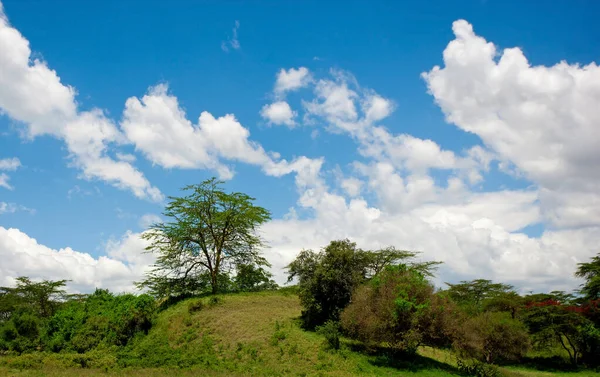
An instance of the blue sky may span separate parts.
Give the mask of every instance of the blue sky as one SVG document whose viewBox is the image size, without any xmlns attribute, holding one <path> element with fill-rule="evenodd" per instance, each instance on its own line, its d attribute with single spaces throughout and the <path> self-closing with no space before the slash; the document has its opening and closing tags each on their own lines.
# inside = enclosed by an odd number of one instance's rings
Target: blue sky
<svg viewBox="0 0 600 377">
<path fill-rule="evenodd" d="M 0 274 L 0 284 L 22 274 L 46 278 L 72 277 L 78 290 L 98 285 L 128 290 L 127 277 L 98 268 L 101 258 L 113 259 L 118 269 L 140 275 L 149 259 L 139 256 L 142 243 L 137 239 L 147 219 L 160 214 L 166 196 L 179 194 L 179 188 L 222 173 L 217 166 L 228 168 L 226 188 L 248 193 L 273 213 L 274 220 L 264 228 L 276 276 L 282 277 L 281 267 L 301 248 L 318 248 L 332 239 L 350 237 L 366 248 L 387 244 L 423 250 L 425 257 L 447 261 L 439 279 L 487 277 L 510 281 L 524 288 L 574 288 L 573 266 L 598 252 L 595 234 L 600 222 L 599 178 L 593 169 L 600 156 L 593 146 L 599 137 L 597 109 L 589 105 L 599 98 L 600 81 L 597 66 L 586 66 L 599 60 L 600 29 L 594 22 L 600 7 L 595 1 L 557 1 L 541 6 L 538 2 L 480 1 L 311 2 L 229 2 L 149 1 L 59 2 L 2 0 L 5 17 L 0 52 L 0 68 L 6 73 L 0 79 L 0 160 L 20 162 L 17 167 L 4 168 L 5 183 L 0 192 L 0 255 L 12 261 Z M 224 128 L 227 114 L 234 116 L 231 133 L 211 129 L 193 139 L 183 136 L 169 145 L 143 136 L 158 121 L 164 134 L 191 133 L 203 111 Z M 94 271 L 92 280 L 70 275 L 75 266 L 61 259 L 63 248 L 71 248 Z M 127 164 L 145 183 L 129 181 L 130 173 L 111 175 L 117 164 Z M 504 48 L 515 48 L 528 63 L 507 57 Z M 36 253 L 46 253 L 53 263 L 36 265 Z M 29 42 L 30 51 L 21 62 L 11 61 Z M 57 74 L 33 80 L 35 67 Z M 284 114 L 265 111 L 274 103 L 285 103 Z M 114 164 L 99 173 L 97 163 L 106 157 Z M 102 149 L 95 154 L 84 150 L 93 139 Z M 83 135 L 97 130 L 103 137 L 87 140 Z M 481 37 L 496 47 L 490 56 Z M 110 285 L 110 276 L 119 276 L 119 285 Z M 44 114 L 43 103 L 55 110 Z M 200 157 L 203 148 L 213 157 Z M 517 275 L 514 266 L 525 266 Z M 151 188 L 161 191 L 152 198 Z"/>
</svg>

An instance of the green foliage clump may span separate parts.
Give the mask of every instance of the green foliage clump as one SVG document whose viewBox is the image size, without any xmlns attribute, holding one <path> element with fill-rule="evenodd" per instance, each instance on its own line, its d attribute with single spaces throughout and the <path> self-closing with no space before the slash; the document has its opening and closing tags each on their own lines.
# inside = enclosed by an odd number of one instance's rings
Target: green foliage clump
<svg viewBox="0 0 600 377">
<path fill-rule="evenodd" d="M 462 359 L 457 359 L 457 366 L 458 370 L 466 375 L 476 377 L 501 377 L 502 375 L 499 369 L 496 365 L 487 364 L 477 360 L 473 361 L 466 361 Z"/>
<path fill-rule="evenodd" d="M 241 264 L 237 266 L 237 272 L 235 277 L 233 280 L 233 288 L 235 291 L 248 292 L 270 290 L 274 290 L 278 288 L 278 286 L 272 278 L 273 276 L 270 272 L 266 271 L 263 267 L 250 264 Z"/>
<path fill-rule="evenodd" d="M 451 303 L 435 297 L 433 286 L 427 280 L 423 274 L 405 266 L 388 266 L 384 271 L 369 282 L 357 289 L 350 304 L 341 315 L 341 323 L 343 328 L 350 336 L 367 344 L 386 344 L 398 351 L 404 351 L 410 353 L 415 353 L 420 345 L 435 343 L 448 343 L 449 327 L 453 311 Z"/>
<path fill-rule="evenodd" d="M 325 337 L 326 346 L 334 350 L 338 350 L 340 347 L 340 335 L 341 337 L 340 328 L 340 323 L 330 320 L 324 324 L 320 326 L 316 327 L 316 332 Z"/>
<path fill-rule="evenodd" d="M 457 334 L 453 346 L 460 356 L 467 358 L 471 358 L 488 364 L 492 364 L 501 361 L 516 361 L 523 357 L 530 348 L 530 342 L 526 326 L 521 322 L 511 318 L 508 314 L 495 312 L 486 312 L 477 316 L 470 318 L 457 329 Z"/>
<path fill-rule="evenodd" d="M 150 296 L 145 294 L 137 296 L 132 294 L 114 295 L 107 291 L 99 289 L 82 301 L 73 301 L 68 303 L 53 316 L 49 320 L 42 338 L 47 348 L 52 351 L 70 350 L 82 353 L 92 350 L 101 345 L 106 346 L 125 346 L 138 333 L 147 333 L 151 327 L 155 311 L 155 300 Z"/>
</svg>

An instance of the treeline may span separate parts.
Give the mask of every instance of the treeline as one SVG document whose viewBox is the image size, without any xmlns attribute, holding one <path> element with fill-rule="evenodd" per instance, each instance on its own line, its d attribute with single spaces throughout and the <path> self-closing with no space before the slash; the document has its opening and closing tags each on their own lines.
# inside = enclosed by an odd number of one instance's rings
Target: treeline
<svg viewBox="0 0 600 377">
<path fill-rule="evenodd" d="M 324 333 L 333 348 L 339 347 L 339 336 L 343 334 L 370 347 L 383 347 L 396 353 L 413 354 L 423 345 L 452 349 L 459 358 L 459 366 L 466 372 L 477 375 L 491 375 L 495 369 L 492 364 L 524 361 L 525 356 L 532 350 L 546 357 L 543 361 L 561 363 L 561 353 L 567 355 L 572 366 L 598 366 L 600 362 L 600 256 L 579 265 L 577 275 L 587 280 L 581 291 L 576 293 L 554 292 L 521 296 L 512 286 L 483 279 L 450 284 L 446 289 L 436 290 L 429 279 L 437 266 L 436 262 L 416 263 L 414 253 L 388 248 L 383 250 L 367 251 L 357 248 L 356 244 L 347 240 L 333 241 L 319 252 L 304 249 L 288 267 L 290 281 L 297 278 L 302 307 L 302 319 L 305 327 Z"/>
</svg>

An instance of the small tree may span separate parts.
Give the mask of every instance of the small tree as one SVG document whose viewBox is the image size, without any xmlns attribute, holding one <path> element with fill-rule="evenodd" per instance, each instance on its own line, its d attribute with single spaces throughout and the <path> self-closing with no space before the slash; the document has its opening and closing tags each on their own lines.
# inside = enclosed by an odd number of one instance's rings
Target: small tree
<svg viewBox="0 0 600 377">
<path fill-rule="evenodd" d="M 277 284 L 272 279 L 273 275 L 260 266 L 245 264 L 241 264 L 237 266 L 237 272 L 234 281 L 234 289 L 240 291 L 259 291 L 277 289 Z"/>
<path fill-rule="evenodd" d="M 296 276 L 299 281 L 299 296 L 303 307 L 302 318 L 305 326 L 309 328 L 324 324 L 328 320 L 338 321 L 340 313 L 350 301 L 353 289 L 364 281 L 367 270 L 366 256 L 363 251 L 357 248 L 355 243 L 348 240 L 332 241 L 321 253 L 316 253 L 311 250 L 303 250 L 293 262 L 288 265 L 289 274 L 288 281 L 292 281 Z"/>
<path fill-rule="evenodd" d="M 145 280 L 137 284 L 139 288 L 147 287 L 154 295 L 163 296 L 196 293 L 208 285 L 213 294 L 219 292 L 221 276 L 241 264 L 246 264 L 268 266 L 267 261 L 261 256 L 260 250 L 265 244 L 257 233 L 257 228 L 270 219 L 270 213 L 265 209 L 253 204 L 254 198 L 242 193 L 226 193 L 221 187 L 222 183 L 214 178 L 197 185 L 188 186 L 183 189 L 191 194 L 183 197 L 172 197 L 163 214 L 172 221 L 152 225 L 142 237 L 151 242 L 147 250 L 158 255 L 153 270 L 148 273 Z"/>
</svg>

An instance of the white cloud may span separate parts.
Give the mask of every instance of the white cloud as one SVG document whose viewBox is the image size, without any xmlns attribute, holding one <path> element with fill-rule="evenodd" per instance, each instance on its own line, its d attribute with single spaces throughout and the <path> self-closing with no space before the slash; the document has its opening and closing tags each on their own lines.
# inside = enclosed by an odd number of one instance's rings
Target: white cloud
<svg viewBox="0 0 600 377">
<path fill-rule="evenodd" d="M 64 140 L 68 148 L 73 165 L 81 169 L 83 178 L 103 180 L 118 188 L 131 190 L 136 196 L 156 201 L 162 200 L 162 195 L 157 188 L 151 186 L 147 179 L 129 163 L 122 161 L 116 161 L 105 155 L 109 144 L 122 142 L 123 138 L 116 126 L 98 109 L 82 112 L 77 109 L 74 88 L 64 85 L 55 71 L 50 69 L 44 61 L 32 58 L 29 42 L 15 28 L 11 27 L 4 13 L 0 10 L 0 76 L 0 110 L 13 119 L 26 125 L 25 133 L 27 137 L 32 138 L 42 135 L 50 135 Z"/>
<path fill-rule="evenodd" d="M 309 85 L 312 79 L 310 72 L 306 67 L 300 67 L 296 69 L 294 68 L 287 69 L 289 70 L 282 69 L 278 72 L 274 89 L 275 95 L 282 95 L 287 92 L 294 91 Z"/>
<path fill-rule="evenodd" d="M 538 239 L 515 231 L 539 221 L 539 209 L 536 204 L 536 193 L 525 191 L 508 191 L 478 194 L 466 192 L 458 199 L 446 199 L 448 203 L 423 204 L 412 209 L 396 212 L 370 206 L 364 199 L 358 198 L 347 200 L 322 187 L 318 190 L 308 189 L 302 193 L 299 207 L 314 210 L 314 216 L 303 220 L 295 217 L 274 220 L 263 226 L 263 232 L 271 247 L 266 252 L 273 265 L 279 281 L 284 281 L 283 269 L 302 248 L 319 249 L 334 239 L 350 238 L 365 248 L 376 248 L 391 245 L 405 249 L 423 251 L 422 260 L 440 260 L 444 262 L 436 283 L 484 277 L 514 284 L 523 290 L 572 289 L 579 283 L 573 276 L 577 263 L 587 260 L 600 240 L 598 229 L 569 230 L 546 232 Z"/>
<path fill-rule="evenodd" d="M 176 97 L 170 94 L 166 85 L 159 85 L 152 88 L 140 99 L 133 97 L 127 100 L 122 123 L 122 127 L 127 137 L 146 158 L 154 163 L 166 168 L 209 169 L 217 171 L 222 179 L 229 179 L 235 174 L 222 160 L 237 161 L 259 166 L 269 175 L 279 176 L 296 171 L 297 166 L 303 165 L 302 161 L 289 163 L 285 160 L 274 159 L 257 143 L 249 139 L 251 133 L 238 122 L 236 118 L 230 114 L 217 118 L 208 112 L 202 112 L 196 125 L 192 123 L 181 108 Z"/>
<path fill-rule="evenodd" d="M 21 276 L 54 280 L 66 279 L 73 280 L 68 284 L 71 290 L 83 292 L 89 292 L 96 288 L 108 288 L 117 292 L 134 290 L 133 281 L 140 279 L 154 260 L 151 254 L 143 254 L 146 243 L 135 233 L 127 232 L 121 239 L 109 241 L 106 248 L 107 255 L 95 258 L 87 253 L 79 252 L 67 247 L 56 250 L 40 244 L 34 239 L 17 229 L 7 229 L 0 226 L 0 258 L 3 262 L 0 266 L 0 285 L 10 285 L 16 277 Z"/>
<path fill-rule="evenodd" d="M 600 100 L 600 68 L 594 62 L 584 66 L 562 62 L 552 66 L 532 66 L 519 48 L 509 48 L 499 51 L 494 44 L 475 34 L 471 25 L 462 19 L 453 23 L 453 30 L 456 37 L 444 50 L 444 67 L 437 66 L 423 75 L 431 93 L 444 112 L 447 120 L 464 130 L 476 134 L 506 164 L 512 164 L 517 172 L 539 185 L 541 192 L 540 201 L 545 218 L 557 227 L 572 227 L 600 224 L 600 169 L 600 154 L 597 147 L 600 143 L 600 115 L 596 105 Z"/>
<path fill-rule="evenodd" d="M 294 111 L 293 111 L 287 102 L 283 101 L 278 101 L 271 104 L 264 106 L 261 110 L 260 114 L 269 124 L 278 125 L 283 125 L 287 126 L 291 128 L 296 125 L 294 119 L 298 114 Z"/>
<path fill-rule="evenodd" d="M 0 215 L 3 214 L 11 214 L 19 211 L 23 211 L 28 212 L 31 214 L 35 214 L 35 210 L 28 208 L 24 206 L 13 203 L 0 202 Z"/>
<path fill-rule="evenodd" d="M 360 195 L 363 183 L 361 180 L 355 177 L 350 177 L 342 180 L 341 185 L 341 186 L 350 197 L 355 197 Z"/>
<path fill-rule="evenodd" d="M 3 158 L 5 159 L 0 159 L 0 170 L 11 171 L 17 170 L 20 166 L 21 168 L 21 163 L 19 159 L 17 158 Z"/>
<path fill-rule="evenodd" d="M 4 170 L 7 171 L 14 171 L 21 167 L 21 161 L 17 158 L 5 158 L 0 160 L 0 171 Z M 9 190 L 13 190 L 15 188 L 9 184 L 10 177 L 5 173 L 0 173 L 0 186 Z M 0 10 L 1 13 L 1 7 Z"/>
<path fill-rule="evenodd" d="M 13 190 L 15 188 L 8 183 L 10 179 L 10 178 L 7 174 L 3 173 L 0 173 L 0 186 L 9 190 Z"/>
<path fill-rule="evenodd" d="M 238 51 L 241 47 L 238 37 L 238 32 L 240 25 L 239 21 L 237 20 L 236 19 L 234 27 L 232 30 L 232 37 L 228 38 L 228 40 L 224 41 L 221 42 L 221 49 L 225 52 L 229 52 L 229 48 L 232 48 Z"/>
</svg>

